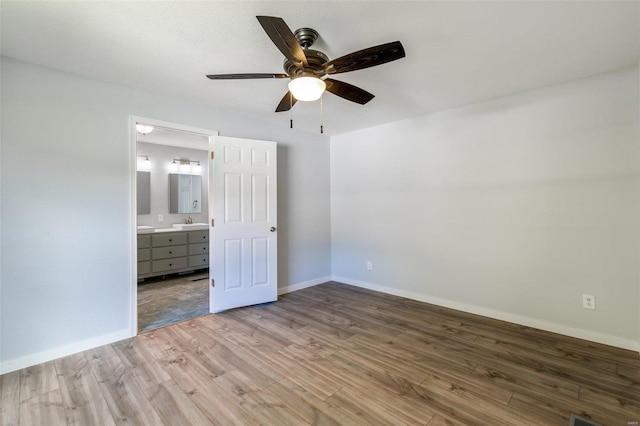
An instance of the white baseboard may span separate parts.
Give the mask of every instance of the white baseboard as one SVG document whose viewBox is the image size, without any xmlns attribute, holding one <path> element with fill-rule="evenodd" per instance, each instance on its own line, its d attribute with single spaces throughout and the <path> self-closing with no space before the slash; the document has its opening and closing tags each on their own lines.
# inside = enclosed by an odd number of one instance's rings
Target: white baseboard
<svg viewBox="0 0 640 426">
<path fill-rule="evenodd" d="M 89 339 L 63 346 L 28 355 L 23 357 L 11 359 L 0 363 L 0 375 L 12 372 L 24 368 L 53 360 L 66 356 L 84 351 L 132 337 L 130 330 L 126 329 L 105 335 Z"/>
<path fill-rule="evenodd" d="M 640 351 L 640 342 L 597 332 L 552 323 L 542 320 L 466 304 L 444 299 L 429 296 L 424 294 L 378 285 L 351 279 L 344 277 L 334 276 L 331 280 L 343 283 L 372 290 L 449 308 L 530 327 L 564 335 L 620 348 L 636 351 Z"/>
<path fill-rule="evenodd" d="M 278 295 L 286 294 L 287 293 L 297 291 L 306 288 L 325 283 L 332 280 L 332 276 L 326 276 L 303 282 L 289 285 L 284 287 L 278 288 Z"/>
</svg>

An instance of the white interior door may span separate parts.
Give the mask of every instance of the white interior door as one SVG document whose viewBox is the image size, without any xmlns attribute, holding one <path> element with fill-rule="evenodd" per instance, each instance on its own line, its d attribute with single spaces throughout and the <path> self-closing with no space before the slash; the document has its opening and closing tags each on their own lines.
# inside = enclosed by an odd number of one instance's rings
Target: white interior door
<svg viewBox="0 0 640 426">
<path fill-rule="evenodd" d="M 252 140 L 216 136 L 214 140 L 213 181 L 213 217 L 215 221 L 210 240 L 211 265 L 210 274 L 215 283 L 212 289 L 211 312 L 218 312 L 233 308 L 269 302 L 277 300 L 277 171 L 276 142 Z"/>
</svg>

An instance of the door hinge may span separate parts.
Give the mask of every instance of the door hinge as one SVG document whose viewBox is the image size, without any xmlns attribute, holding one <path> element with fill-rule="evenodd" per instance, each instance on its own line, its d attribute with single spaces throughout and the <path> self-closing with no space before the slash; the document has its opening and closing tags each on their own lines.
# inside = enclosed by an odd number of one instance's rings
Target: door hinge
<svg viewBox="0 0 640 426">
<path fill-rule="evenodd" d="M 215 227 L 215 220 L 213 219 L 211 219 L 211 227 Z"/>
<path fill-rule="evenodd" d="M 211 160 L 213 160 L 215 156 L 214 151 L 211 151 Z"/>
<path fill-rule="evenodd" d="M 215 287 L 215 280 L 213 279 L 211 279 L 211 286 L 214 287 Z"/>
</svg>

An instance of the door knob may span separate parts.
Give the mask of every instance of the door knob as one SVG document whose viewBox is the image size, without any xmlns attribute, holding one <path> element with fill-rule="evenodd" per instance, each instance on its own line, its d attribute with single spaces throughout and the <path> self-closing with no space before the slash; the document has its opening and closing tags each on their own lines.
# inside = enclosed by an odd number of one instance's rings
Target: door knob
<svg viewBox="0 0 640 426">
<path fill-rule="evenodd" d="M 275 232 L 276 231 L 276 227 L 271 227 L 270 230 L 271 232 Z"/>
</svg>

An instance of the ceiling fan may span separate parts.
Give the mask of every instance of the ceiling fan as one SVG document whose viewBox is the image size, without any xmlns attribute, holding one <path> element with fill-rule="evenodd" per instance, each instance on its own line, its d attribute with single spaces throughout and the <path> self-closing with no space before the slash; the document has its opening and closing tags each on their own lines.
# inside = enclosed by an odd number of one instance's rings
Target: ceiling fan
<svg viewBox="0 0 640 426">
<path fill-rule="evenodd" d="M 363 105 L 373 99 L 374 95 L 358 87 L 325 76 L 368 68 L 396 60 L 405 57 L 404 48 L 399 41 L 392 42 L 368 48 L 348 54 L 339 58 L 331 60 L 322 52 L 310 48 L 320 35 L 312 28 L 300 28 L 293 33 L 282 18 L 266 16 L 256 16 L 259 22 L 271 40 L 285 57 L 284 66 L 285 73 L 276 74 L 260 73 L 225 74 L 212 74 L 206 76 L 213 80 L 279 78 L 290 78 L 289 89 L 276 108 L 276 112 L 289 111 L 297 101 L 313 101 L 319 99 L 325 90 L 347 100 Z"/>
</svg>

